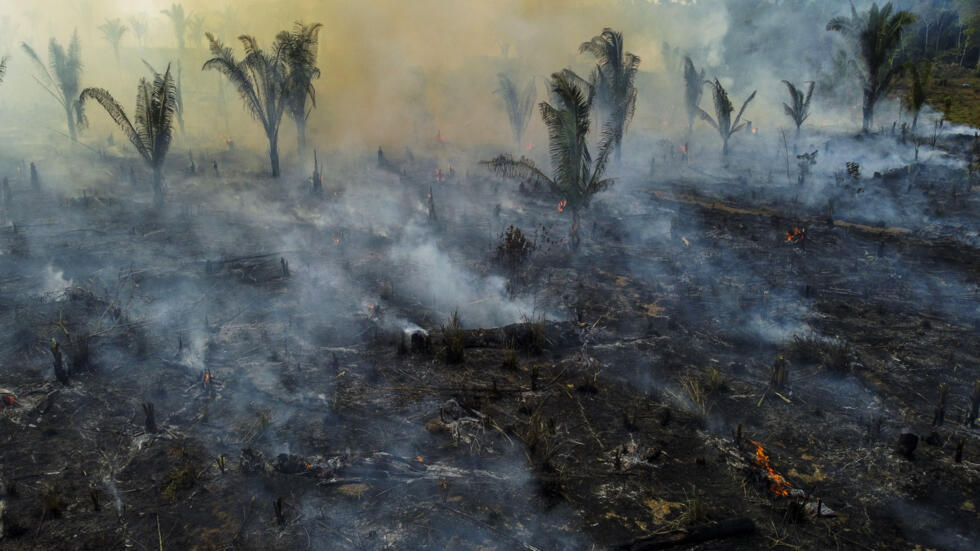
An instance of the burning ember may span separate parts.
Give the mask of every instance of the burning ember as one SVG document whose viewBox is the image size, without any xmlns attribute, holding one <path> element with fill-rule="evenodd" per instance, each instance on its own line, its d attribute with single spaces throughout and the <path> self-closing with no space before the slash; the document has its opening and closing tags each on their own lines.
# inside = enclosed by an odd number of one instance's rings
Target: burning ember
<svg viewBox="0 0 980 551">
<path fill-rule="evenodd" d="M 754 134 L 754 135 L 758 133 L 758 129 L 757 127 L 753 127 L 752 130 L 752 134 Z"/>
<path fill-rule="evenodd" d="M 203 384 L 205 391 L 210 390 L 213 383 L 213 376 L 209 369 L 205 371 Z"/>
<path fill-rule="evenodd" d="M 533 149 L 534 145 L 533 141 L 526 146 L 526 151 L 530 152 Z"/>
<path fill-rule="evenodd" d="M 8 407 L 15 407 L 19 406 L 13 393 L 5 389 L 0 388 L 0 411 L 1 411 Z"/>
<path fill-rule="evenodd" d="M 680 148 L 683 155 L 687 155 L 687 146 L 682 144 Z"/>
<path fill-rule="evenodd" d="M 756 466 L 765 472 L 770 482 L 770 491 L 778 495 L 786 497 L 790 496 L 790 490 L 792 486 L 786 479 L 779 474 L 771 467 L 769 455 L 765 451 L 761 444 L 755 441 L 750 442 L 756 446 L 755 457 Z"/>
<path fill-rule="evenodd" d="M 802 243 L 805 239 L 806 229 L 803 227 L 795 227 L 790 231 L 786 232 L 787 242 L 793 243 L 798 242 Z"/>
<path fill-rule="evenodd" d="M 563 200 L 559 203 L 557 208 L 558 212 L 564 212 L 565 209 L 567 205 L 567 200 Z"/>
</svg>

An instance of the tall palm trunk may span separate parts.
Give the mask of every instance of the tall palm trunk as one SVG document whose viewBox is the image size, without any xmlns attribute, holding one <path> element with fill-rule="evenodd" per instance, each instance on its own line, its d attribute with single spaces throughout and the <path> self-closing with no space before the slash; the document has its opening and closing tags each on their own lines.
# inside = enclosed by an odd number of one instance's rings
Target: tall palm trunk
<svg viewBox="0 0 980 551">
<path fill-rule="evenodd" d="M 278 131 L 275 132 L 268 135 L 269 143 L 269 151 L 272 174 L 272 178 L 278 178 L 280 175 L 280 168 L 278 148 Z"/>
<path fill-rule="evenodd" d="M 159 207 L 163 204 L 164 193 L 163 186 L 162 165 L 157 165 L 153 166 L 153 180 L 154 204 Z"/>
<path fill-rule="evenodd" d="M 305 118 L 296 118 L 297 134 L 297 144 L 299 156 L 301 159 L 305 157 L 307 146 L 307 137 L 306 132 L 307 122 Z"/>
<path fill-rule="evenodd" d="M 69 136 L 72 142 L 77 142 L 77 136 L 76 123 L 72 107 L 70 104 L 65 107 L 67 121 L 69 132 Z"/>
<path fill-rule="evenodd" d="M 569 231 L 570 246 L 572 250 L 578 250 L 581 241 L 580 236 L 581 217 L 579 208 L 572 208 L 572 219 Z"/>
<path fill-rule="evenodd" d="M 913 120 L 911 128 L 912 135 L 914 136 L 916 132 L 917 125 L 917 121 L 919 117 L 919 112 L 920 111 L 916 110 L 913 116 Z"/>
<path fill-rule="evenodd" d="M 873 125 L 874 115 L 874 109 L 875 99 L 873 93 L 869 90 L 865 90 L 863 106 L 863 133 L 869 133 Z"/>
</svg>

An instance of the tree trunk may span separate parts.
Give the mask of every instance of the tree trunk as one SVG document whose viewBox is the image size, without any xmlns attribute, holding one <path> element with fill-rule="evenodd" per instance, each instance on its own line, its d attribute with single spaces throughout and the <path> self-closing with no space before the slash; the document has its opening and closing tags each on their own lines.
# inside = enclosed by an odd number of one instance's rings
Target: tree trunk
<svg viewBox="0 0 980 551">
<path fill-rule="evenodd" d="M 570 247 L 573 251 L 578 249 L 580 245 L 580 212 L 578 208 L 572 209 L 572 220 L 569 233 Z"/>
<path fill-rule="evenodd" d="M 863 124 L 862 131 L 866 133 L 870 132 L 873 124 L 874 114 L 874 103 L 875 103 L 873 95 L 869 92 L 865 90 L 863 108 Z"/>
<path fill-rule="evenodd" d="M 153 181 L 154 205 L 158 207 L 163 204 L 164 192 L 163 187 L 162 166 L 153 166 Z"/>
<path fill-rule="evenodd" d="M 723 138 L 723 156 L 727 156 L 728 154 L 728 138 Z"/>
<path fill-rule="evenodd" d="M 269 150 L 272 173 L 272 178 L 279 178 L 280 174 L 279 156 L 278 149 L 278 138 L 277 134 L 269 135 Z"/>
<path fill-rule="evenodd" d="M 919 114 L 919 110 L 916 110 L 913 116 L 913 119 L 911 129 L 912 134 L 914 139 L 916 131 L 917 126 L 917 122 Z"/>
<path fill-rule="evenodd" d="M 66 108 L 66 116 L 68 125 L 69 135 L 72 142 L 77 142 L 77 137 L 76 124 L 73 111 L 70 103 Z"/>
<path fill-rule="evenodd" d="M 307 122 L 305 117 L 296 117 L 297 137 L 298 157 L 301 159 L 305 159 L 307 147 L 307 134 L 306 130 Z"/>
</svg>

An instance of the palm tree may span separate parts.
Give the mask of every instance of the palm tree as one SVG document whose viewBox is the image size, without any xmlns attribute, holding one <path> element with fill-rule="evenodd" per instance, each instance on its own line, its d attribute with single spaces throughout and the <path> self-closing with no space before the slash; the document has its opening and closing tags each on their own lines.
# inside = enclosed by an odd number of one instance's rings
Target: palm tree
<svg viewBox="0 0 980 551">
<path fill-rule="evenodd" d="M 699 73 L 696 69 L 691 58 L 686 56 L 684 62 L 685 98 L 688 123 L 688 135 L 692 132 L 694 123 L 701 111 L 699 105 L 703 95 L 704 84 L 705 80 L 705 72 L 703 68 Z"/>
<path fill-rule="evenodd" d="M 128 19 L 130 28 L 132 29 L 135 36 L 140 47 L 145 46 L 145 37 L 148 30 L 148 23 L 146 17 L 141 14 L 139 15 L 132 16 Z"/>
<path fill-rule="evenodd" d="M 78 98 L 82 65 L 80 57 L 80 46 L 77 31 L 75 31 L 69 44 L 67 51 L 53 38 L 49 41 L 49 49 L 48 66 L 45 66 L 36 53 L 28 44 L 22 42 L 22 47 L 39 69 L 39 76 L 33 77 L 41 86 L 59 102 L 65 111 L 70 138 L 73 142 L 77 141 L 76 123 L 82 123 L 84 119 L 84 112 Z"/>
<path fill-rule="evenodd" d="M 504 100 L 515 142 L 519 149 L 522 143 L 524 133 L 527 127 L 536 97 L 536 89 L 533 76 L 519 95 L 516 84 L 505 74 L 501 72 L 498 76 L 500 87 L 496 92 L 500 92 Z"/>
<path fill-rule="evenodd" d="M 617 162 L 620 158 L 622 141 L 635 111 L 637 92 L 635 85 L 635 77 L 641 60 L 638 56 L 624 51 L 622 33 L 605 27 L 601 34 L 580 45 L 579 53 L 589 53 L 597 59 L 597 66 L 594 76 L 596 91 L 600 107 L 609 119 Z"/>
<path fill-rule="evenodd" d="M 8 57 L 4 55 L 0 60 L 0 83 L 2 83 L 6 73 Z"/>
<path fill-rule="evenodd" d="M 122 23 L 120 19 L 107 19 L 104 24 L 97 28 L 103 33 L 103 38 L 110 43 L 113 49 L 117 65 L 119 61 L 119 44 L 123 36 L 128 28 Z"/>
<path fill-rule="evenodd" d="M 809 82 L 805 93 L 802 88 L 798 89 L 790 81 L 785 80 L 781 81 L 786 85 L 791 98 L 791 104 L 783 103 L 785 113 L 791 118 L 796 126 L 798 136 L 802 125 L 810 115 L 809 108 L 812 95 L 815 85 L 814 81 Z"/>
<path fill-rule="evenodd" d="M 880 8 L 874 2 L 868 12 L 859 14 L 852 3 L 850 18 L 840 16 L 829 20 L 826 29 L 839 32 L 850 41 L 858 49 L 859 57 L 863 65 L 863 132 L 869 132 L 873 123 L 875 106 L 880 99 L 886 95 L 890 88 L 893 78 L 901 71 L 902 66 L 893 62 L 892 53 L 900 45 L 903 27 L 915 22 L 917 18 L 913 13 L 905 10 L 894 12 L 891 1 Z"/>
<path fill-rule="evenodd" d="M 550 86 L 556 106 L 543 101 L 538 106 L 548 131 L 552 171 L 550 178 L 538 169 L 532 161 L 524 157 L 516 160 L 510 155 L 500 155 L 492 160 L 483 162 L 490 170 L 502 176 L 546 185 L 554 192 L 563 198 L 558 210 L 571 209 L 572 221 L 570 228 L 570 242 L 573 249 L 579 246 L 580 211 L 587 207 L 592 197 L 614 181 L 603 177 L 615 135 L 615 129 L 608 125 L 598 145 L 598 155 L 594 161 L 589 152 L 587 138 L 590 126 L 590 113 L 595 93 L 593 87 L 584 92 L 569 71 L 552 74 Z"/>
<path fill-rule="evenodd" d="M 315 23 L 307 25 L 298 20 L 291 31 L 281 31 L 276 38 L 277 47 L 288 70 L 286 107 L 297 128 L 297 143 L 300 156 L 304 156 L 307 148 L 306 128 L 308 118 L 315 105 L 315 89 L 312 81 L 319 78 L 321 73 L 317 66 L 318 46 L 318 33 L 323 24 Z"/>
<path fill-rule="evenodd" d="M 214 56 L 203 65 L 202 70 L 213 69 L 225 75 L 241 96 L 246 108 L 253 117 L 261 123 L 268 139 L 270 160 L 273 178 L 278 178 L 280 174 L 278 148 L 278 135 L 281 121 L 287 101 L 288 83 L 287 69 L 278 48 L 270 54 L 260 49 L 254 37 L 243 35 L 238 38 L 244 46 L 245 56 L 241 61 L 235 59 L 233 52 L 209 32 L 206 36 L 210 43 L 210 51 Z"/>
<path fill-rule="evenodd" d="M 203 27 L 206 19 L 200 15 L 192 15 L 187 18 L 187 35 L 189 35 L 192 44 L 195 48 L 199 47 L 204 36 L 203 33 Z"/>
<path fill-rule="evenodd" d="M 176 63 L 177 69 L 175 81 L 175 113 L 181 133 L 184 133 L 184 121 L 183 116 L 184 110 L 184 106 L 182 98 L 182 66 L 179 60 Z M 149 64 L 146 60 L 142 60 L 144 64 L 155 77 L 160 75 L 153 66 Z"/>
<path fill-rule="evenodd" d="M 164 74 L 155 74 L 153 82 L 141 79 L 138 85 L 135 116 L 131 123 L 122 107 L 106 90 L 99 88 L 87 88 L 81 92 L 79 101 L 83 103 L 89 99 L 93 99 L 99 103 L 120 128 L 153 171 L 154 200 L 157 205 L 161 204 L 163 199 L 163 188 L 162 167 L 171 143 L 173 134 L 173 120 L 176 109 L 176 90 L 169 64 Z"/>
<path fill-rule="evenodd" d="M 171 20 L 176 38 L 179 51 L 183 51 L 185 44 L 186 28 L 189 22 L 190 18 L 189 14 L 185 14 L 182 4 L 174 2 L 169 10 L 161 10 L 161 12 Z"/>
<path fill-rule="evenodd" d="M 754 99 L 757 91 L 753 91 L 743 104 L 734 121 L 730 118 L 734 108 L 726 92 L 717 78 L 713 82 L 708 80 L 704 83 L 712 87 L 715 110 L 715 118 L 699 108 L 700 117 L 718 131 L 723 141 L 723 155 L 728 155 L 728 143 L 731 136 L 746 126 L 746 123 L 742 122 L 741 118 L 747 105 Z"/>
<path fill-rule="evenodd" d="M 924 60 L 921 66 L 911 63 L 907 65 L 912 77 L 912 83 L 907 100 L 909 108 L 913 113 L 913 119 L 911 131 L 914 137 L 916 131 L 918 118 L 922 107 L 925 102 L 928 89 L 928 84 L 931 76 L 932 66 L 928 60 Z"/>
</svg>

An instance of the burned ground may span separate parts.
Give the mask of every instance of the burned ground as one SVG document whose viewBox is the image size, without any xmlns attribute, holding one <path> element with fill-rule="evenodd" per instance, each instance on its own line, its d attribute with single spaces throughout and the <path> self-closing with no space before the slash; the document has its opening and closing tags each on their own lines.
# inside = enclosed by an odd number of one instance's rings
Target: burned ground
<svg viewBox="0 0 980 551">
<path fill-rule="evenodd" d="M 968 413 L 980 362 L 976 189 L 962 170 L 937 161 L 855 178 L 819 173 L 800 187 L 761 167 L 738 164 L 708 171 L 658 153 L 653 177 L 624 177 L 586 212 L 582 249 L 570 252 L 557 198 L 489 177 L 476 165 L 433 176 L 437 163 L 420 158 L 381 168 L 356 161 L 325 179 L 323 197 L 310 196 L 300 176 L 269 184 L 226 153 L 219 155 L 223 175 L 198 174 L 172 184 L 164 208 L 153 209 L 147 189 L 109 180 L 86 192 L 67 191 L 52 173 L 39 191 L 17 180 L 0 229 L 1 384 L 11 397 L 0 414 L 1 517 L 4 549 L 160 547 L 179 549 L 424 548 L 481 549 L 656 548 L 669 542 L 706 549 L 775 548 L 968 549 L 977 538 L 978 439 Z M 501 264 L 499 238 L 511 224 L 522 229 L 534 250 Z M 52 338 L 71 374 L 67 386 L 53 376 Z M 878 220 L 865 213 L 868 200 L 900 206 Z M 913 453 L 895 451 L 902 433 L 919 437 Z M 113 171 L 115 161 L 80 156 L 76 161 Z M 952 154 L 969 145 L 951 140 L 940 145 Z M 702 544 L 690 538 L 707 530 L 714 535 Z M 939 419 L 940 384 L 948 389 Z M 151 403 L 156 428 L 145 422 Z M 446 321 L 458 311 L 460 328 Z"/>
</svg>

